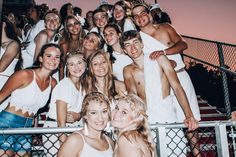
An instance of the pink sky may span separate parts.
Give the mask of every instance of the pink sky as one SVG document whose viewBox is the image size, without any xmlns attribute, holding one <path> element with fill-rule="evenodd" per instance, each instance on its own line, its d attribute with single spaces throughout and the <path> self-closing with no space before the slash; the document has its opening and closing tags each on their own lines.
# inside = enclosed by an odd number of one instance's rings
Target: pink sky
<svg viewBox="0 0 236 157">
<path fill-rule="evenodd" d="M 206 39 L 210 40 L 219 41 L 227 43 L 236 44 L 236 19 L 235 21 L 236 13 L 236 0 L 157 0 L 161 6 L 170 16 L 172 20 L 174 26 L 179 33 L 184 35 Z M 49 4 L 50 8 L 54 8 L 54 7 L 59 9 L 64 3 L 71 2 L 73 5 L 81 7 L 83 11 L 83 16 L 89 10 L 94 10 L 99 4 L 100 0 L 67 0 L 66 2 L 63 0 L 36 0 L 37 4 L 45 3 Z M 152 4 L 155 0 L 145 0 Z M 114 4 L 115 0 L 109 0 L 109 3 Z"/>
</svg>

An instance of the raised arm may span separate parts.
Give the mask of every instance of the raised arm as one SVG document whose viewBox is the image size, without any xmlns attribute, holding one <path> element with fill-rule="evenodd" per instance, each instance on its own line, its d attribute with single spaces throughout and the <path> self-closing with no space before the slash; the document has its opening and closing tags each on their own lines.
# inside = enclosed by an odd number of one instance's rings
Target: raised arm
<svg viewBox="0 0 236 157">
<path fill-rule="evenodd" d="M 48 37 L 46 33 L 45 31 L 44 33 L 44 30 L 40 32 L 35 38 L 35 42 L 36 48 L 35 46 L 34 60 L 33 59 L 34 63 L 37 59 L 42 47 L 47 43 Z"/>
</svg>

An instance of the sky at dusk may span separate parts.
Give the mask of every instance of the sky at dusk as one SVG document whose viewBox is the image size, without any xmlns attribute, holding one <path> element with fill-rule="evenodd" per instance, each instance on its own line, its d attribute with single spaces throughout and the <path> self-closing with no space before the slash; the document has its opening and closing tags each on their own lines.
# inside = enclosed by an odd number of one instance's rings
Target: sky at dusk
<svg viewBox="0 0 236 157">
<path fill-rule="evenodd" d="M 236 19 L 235 21 L 236 13 L 236 0 L 158 0 L 158 2 L 161 6 L 161 8 L 169 14 L 172 20 L 173 25 L 180 34 L 195 37 L 216 41 L 224 42 L 227 43 L 236 44 Z M 46 3 L 48 4 L 50 8 L 56 8 L 60 9 L 61 6 L 65 3 L 71 2 L 75 6 L 79 6 L 83 11 L 84 16 L 88 10 L 93 10 L 97 7 L 101 0 L 66 0 L 68 1 L 62 0 L 35 0 L 37 4 Z M 151 4 L 154 3 L 154 0 L 147 0 L 145 1 Z M 114 4 L 117 0 L 109 0 L 109 3 Z"/>
</svg>

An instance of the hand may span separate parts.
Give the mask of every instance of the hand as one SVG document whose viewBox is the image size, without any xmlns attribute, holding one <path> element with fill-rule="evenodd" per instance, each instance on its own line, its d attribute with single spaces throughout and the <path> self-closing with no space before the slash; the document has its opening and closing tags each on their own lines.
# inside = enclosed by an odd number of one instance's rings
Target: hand
<svg viewBox="0 0 236 157">
<path fill-rule="evenodd" d="M 231 117 L 233 121 L 236 121 L 236 111 L 234 111 L 231 113 Z"/>
<path fill-rule="evenodd" d="M 174 69 L 177 65 L 177 63 L 173 60 L 169 60 L 171 64 L 171 65 Z"/>
<path fill-rule="evenodd" d="M 153 60 L 157 59 L 162 55 L 164 55 L 164 51 L 162 50 L 158 51 L 156 51 L 152 52 L 149 56 L 150 59 Z"/>
<path fill-rule="evenodd" d="M 80 114 L 75 112 L 69 111 L 67 113 L 67 120 L 66 121 L 70 123 L 72 123 L 80 119 Z"/>
<path fill-rule="evenodd" d="M 199 127 L 199 122 L 193 117 L 189 117 L 185 119 L 184 122 L 185 126 L 188 127 L 188 131 L 193 131 Z"/>
</svg>

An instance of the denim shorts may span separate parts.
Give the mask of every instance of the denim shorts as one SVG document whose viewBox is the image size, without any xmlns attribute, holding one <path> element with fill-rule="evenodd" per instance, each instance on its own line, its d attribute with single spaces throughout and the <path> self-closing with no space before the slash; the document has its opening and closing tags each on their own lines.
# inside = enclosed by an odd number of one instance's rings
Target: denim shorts
<svg viewBox="0 0 236 157">
<path fill-rule="evenodd" d="M 10 150 L 16 152 L 27 152 L 31 151 L 31 146 L 32 140 L 31 135 L 8 135 L 4 133 L 5 134 L 0 134 L 0 149 L 3 150 Z M 18 128 L 32 127 L 33 123 L 33 118 L 28 118 L 17 115 L 3 110 L 3 111 L 0 112 L 0 127 L 1 129 Z"/>
</svg>

